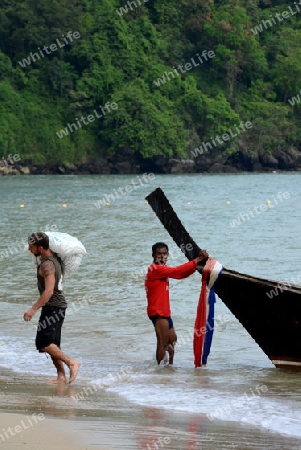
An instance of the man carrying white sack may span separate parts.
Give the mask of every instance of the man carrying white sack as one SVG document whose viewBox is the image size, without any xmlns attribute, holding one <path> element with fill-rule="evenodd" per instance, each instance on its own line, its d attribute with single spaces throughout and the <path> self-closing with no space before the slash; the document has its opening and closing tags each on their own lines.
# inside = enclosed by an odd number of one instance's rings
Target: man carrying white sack
<svg viewBox="0 0 301 450">
<path fill-rule="evenodd" d="M 77 375 L 80 366 L 80 362 L 72 359 L 60 350 L 61 330 L 64 321 L 67 304 L 62 288 L 62 281 L 64 273 L 64 265 L 58 255 L 49 248 L 49 237 L 44 232 L 38 232 L 30 235 L 28 239 L 28 249 L 35 257 L 41 257 L 41 261 L 37 268 L 37 279 L 40 296 L 38 300 L 24 315 L 24 321 L 30 321 L 39 308 L 42 308 L 36 335 L 36 347 L 39 352 L 44 352 L 49 354 L 57 371 L 57 379 L 49 383 L 67 383 L 67 381 L 63 362 L 68 366 L 70 374 L 69 379 L 69 383 L 73 382 Z"/>
</svg>

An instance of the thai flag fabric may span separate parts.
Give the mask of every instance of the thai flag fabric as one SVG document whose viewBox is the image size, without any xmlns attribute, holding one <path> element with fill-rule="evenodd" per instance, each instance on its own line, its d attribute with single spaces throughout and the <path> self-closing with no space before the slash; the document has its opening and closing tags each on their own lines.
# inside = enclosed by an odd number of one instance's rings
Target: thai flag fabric
<svg viewBox="0 0 301 450">
<path fill-rule="evenodd" d="M 209 257 L 202 271 L 202 285 L 197 310 L 196 318 L 194 328 L 194 338 L 193 342 L 194 356 L 194 363 L 196 368 L 200 367 L 207 364 L 207 359 L 210 352 L 214 328 L 214 309 L 215 299 L 214 284 L 218 277 L 222 271 L 223 267 L 220 263 L 211 257 Z"/>
</svg>

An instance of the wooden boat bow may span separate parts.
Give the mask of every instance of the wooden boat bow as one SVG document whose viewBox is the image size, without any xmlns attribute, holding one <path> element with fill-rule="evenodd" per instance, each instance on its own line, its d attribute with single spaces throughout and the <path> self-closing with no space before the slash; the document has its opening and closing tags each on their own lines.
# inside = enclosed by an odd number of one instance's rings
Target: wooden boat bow
<svg viewBox="0 0 301 450">
<path fill-rule="evenodd" d="M 224 268 L 215 285 L 215 292 L 226 305 L 276 367 L 281 368 L 301 369 L 301 287 L 296 285 L 284 285 L 280 282 L 256 277 L 244 274 Z M 200 248 L 190 236 L 179 219 L 161 188 L 157 188 L 146 197 L 146 199 L 165 228 L 178 246 L 190 261 L 198 255 Z"/>
</svg>

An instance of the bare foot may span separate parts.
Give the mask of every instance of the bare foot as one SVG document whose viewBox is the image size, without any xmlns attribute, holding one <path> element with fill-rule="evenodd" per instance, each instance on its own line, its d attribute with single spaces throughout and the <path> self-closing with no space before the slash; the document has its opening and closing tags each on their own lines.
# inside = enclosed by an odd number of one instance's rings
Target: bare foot
<svg viewBox="0 0 301 450">
<path fill-rule="evenodd" d="M 49 384 L 67 384 L 67 380 L 66 377 L 62 378 L 64 377 L 60 377 L 54 380 L 50 380 L 45 383 Z"/>
<path fill-rule="evenodd" d="M 70 375 L 69 384 L 73 382 L 75 379 L 79 370 L 81 363 L 75 360 L 72 360 L 70 363 L 70 368 L 69 366 L 70 371 Z"/>
</svg>

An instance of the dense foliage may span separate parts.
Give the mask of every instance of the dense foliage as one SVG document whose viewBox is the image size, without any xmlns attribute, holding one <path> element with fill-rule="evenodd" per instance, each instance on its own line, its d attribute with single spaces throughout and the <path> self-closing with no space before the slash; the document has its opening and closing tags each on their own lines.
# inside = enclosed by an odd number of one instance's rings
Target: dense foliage
<svg viewBox="0 0 301 450">
<path fill-rule="evenodd" d="M 186 155 L 203 142 L 209 141 L 238 126 L 241 121 L 252 123 L 252 128 L 214 148 L 216 152 L 234 152 L 239 145 L 252 151 L 271 151 L 275 148 L 297 147 L 301 140 L 301 102 L 298 96 L 301 86 L 301 5 L 274 0 L 128 0 L 38 0 L 3 0 L 0 17 L 0 156 L 17 153 L 23 158 L 41 164 L 48 162 L 77 162 L 86 156 L 92 157 L 123 152 L 129 155 L 138 153 L 144 157 L 159 155 Z"/>
</svg>

